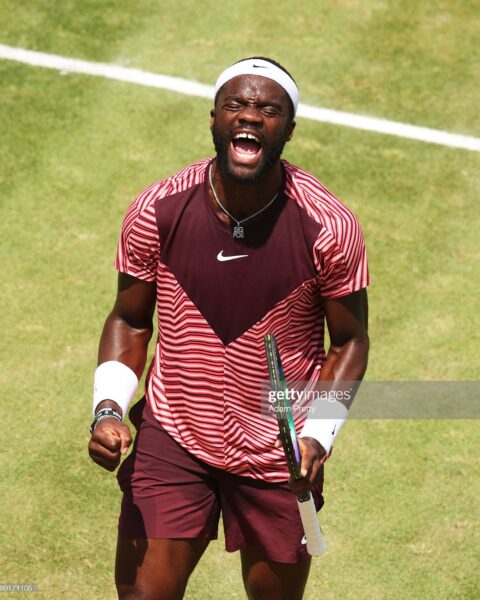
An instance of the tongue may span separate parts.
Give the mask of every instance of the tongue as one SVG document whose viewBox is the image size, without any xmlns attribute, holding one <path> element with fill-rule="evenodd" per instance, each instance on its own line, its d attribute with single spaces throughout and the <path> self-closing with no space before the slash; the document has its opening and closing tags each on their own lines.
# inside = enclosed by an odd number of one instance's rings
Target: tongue
<svg viewBox="0 0 480 600">
<path fill-rule="evenodd" d="M 243 140 L 235 140 L 233 143 L 236 150 L 241 153 L 248 154 L 256 154 L 259 149 L 259 144 L 252 140 L 247 140 L 241 139 Z"/>
</svg>

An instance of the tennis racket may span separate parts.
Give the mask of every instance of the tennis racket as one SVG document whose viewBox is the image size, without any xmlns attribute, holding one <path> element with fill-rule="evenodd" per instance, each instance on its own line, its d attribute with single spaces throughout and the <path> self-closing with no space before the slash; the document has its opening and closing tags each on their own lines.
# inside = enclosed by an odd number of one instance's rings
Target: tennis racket
<svg viewBox="0 0 480 600">
<path fill-rule="evenodd" d="M 291 478 L 297 480 L 302 478 L 300 472 L 301 456 L 290 404 L 286 394 L 276 394 L 276 415 L 280 433 L 280 438 L 282 442 Z M 312 494 L 308 492 L 297 497 L 297 503 L 304 531 L 308 553 L 313 556 L 318 556 L 325 552 L 327 548 L 321 532 L 317 517 L 317 513 Z M 286 392 L 287 387 L 278 349 L 274 335 L 269 334 L 264 336 L 265 348 L 269 372 L 271 389 L 276 392 Z"/>
</svg>

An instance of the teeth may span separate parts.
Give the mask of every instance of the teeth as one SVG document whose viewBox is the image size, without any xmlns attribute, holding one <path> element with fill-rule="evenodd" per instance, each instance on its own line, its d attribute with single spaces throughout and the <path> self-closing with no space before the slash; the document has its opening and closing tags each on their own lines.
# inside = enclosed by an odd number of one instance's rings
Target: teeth
<svg viewBox="0 0 480 600">
<path fill-rule="evenodd" d="M 235 134 L 234 139 L 250 139 L 255 141 L 258 142 L 258 140 L 254 135 L 247 133 L 240 133 L 236 135 Z"/>
</svg>

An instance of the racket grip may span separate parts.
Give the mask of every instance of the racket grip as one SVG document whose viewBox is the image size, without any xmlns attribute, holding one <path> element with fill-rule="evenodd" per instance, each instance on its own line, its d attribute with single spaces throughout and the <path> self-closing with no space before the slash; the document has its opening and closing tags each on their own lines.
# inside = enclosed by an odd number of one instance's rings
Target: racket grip
<svg viewBox="0 0 480 600">
<path fill-rule="evenodd" d="M 318 522 L 317 513 L 312 495 L 309 493 L 309 499 L 304 501 L 298 500 L 298 507 L 307 542 L 307 551 L 312 556 L 319 556 L 327 550 L 326 544 L 322 535 L 320 527 Z"/>
</svg>

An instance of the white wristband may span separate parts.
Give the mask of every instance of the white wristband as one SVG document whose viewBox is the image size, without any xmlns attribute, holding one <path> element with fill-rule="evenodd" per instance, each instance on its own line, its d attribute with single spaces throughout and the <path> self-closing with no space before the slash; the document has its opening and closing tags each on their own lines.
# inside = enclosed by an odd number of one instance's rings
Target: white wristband
<svg viewBox="0 0 480 600">
<path fill-rule="evenodd" d="M 330 452 L 332 445 L 348 415 L 348 409 L 341 403 L 336 401 L 329 404 L 327 414 L 331 416 L 335 416 L 335 418 L 327 418 L 316 415 L 307 418 L 299 437 L 311 437 L 317 440 L 325 450 L 326 454 Z"/>
<path fill-rule="evenodd" d="M 93 406 L 94 416 L 97 405 L 104 400 L 113 400 L 118 404 L 122 411 L 122 416 L 125 416 L 130 402 L 136 393 L 138 386 L 138 379 L 135 373 L 129 367 L 122 363 L 117 361 L 108 361 L 99 365 L 95 372 L 94 383 Z"/>
</svg>

